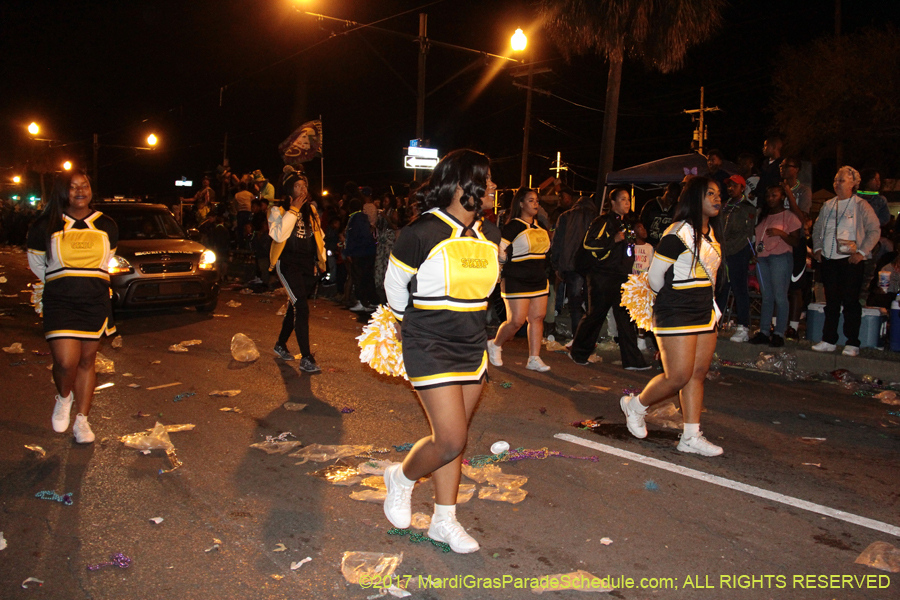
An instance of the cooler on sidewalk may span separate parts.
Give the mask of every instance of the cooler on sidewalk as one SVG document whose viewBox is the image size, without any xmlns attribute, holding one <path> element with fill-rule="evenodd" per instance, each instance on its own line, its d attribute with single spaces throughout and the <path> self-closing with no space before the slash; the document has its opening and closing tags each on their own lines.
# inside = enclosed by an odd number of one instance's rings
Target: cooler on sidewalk
<svg viewBox="0 0 900 600">
<path fill-rule="evenodd" d="M 887 331 L 887 309 L 876 307 L 863 307 L 859 336 L 861 348 L 882 347 L 881 342 Z M 824 303 L 810 303 L 807 310 L 807 339 L 814 343 L 821 341 L 824 323 Z M 838 326 L 838 340 L 836 345 L 846 345 L 847 340 L 843 333 L 844 318 L 841 313 Z"/>
</svg>

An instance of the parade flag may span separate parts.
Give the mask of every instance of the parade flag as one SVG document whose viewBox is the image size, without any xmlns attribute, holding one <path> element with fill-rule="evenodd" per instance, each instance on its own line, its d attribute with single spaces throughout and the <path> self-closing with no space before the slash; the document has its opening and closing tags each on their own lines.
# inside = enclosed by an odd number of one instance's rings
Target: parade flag
<svg viewBox="0 0 900 600">
<path fill-rule="evenodd" d="M 314 120 L 305 123 L 298 128 L 286 139 L 280 144 L 278 148 L 286 165 L 298 166 L 322 155 L 322 120 Z"/>
</svg>

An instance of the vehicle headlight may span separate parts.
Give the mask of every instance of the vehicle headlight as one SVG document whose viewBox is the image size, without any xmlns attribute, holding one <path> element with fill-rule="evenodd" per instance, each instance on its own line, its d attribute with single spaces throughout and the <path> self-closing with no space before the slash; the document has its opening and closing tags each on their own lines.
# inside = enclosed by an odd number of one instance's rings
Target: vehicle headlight
<svg viewBox="0 0 900 600">
<path fill-rule="evenodd" d="M 215 270 L 216 268 L 215 261 L 216 263 L 216 258 L 215 253 L 211 250 L 207 249 L 202 252 L 199 263 L 199 268 L 203 270 Z"/>
<path fill-rule="evenodd" d="M 109 275 L 123 274 L 128 273 L 133 273 L 134 269 L 126 259 L 115 254 L 109 261 L 107 266 Z"/>
</svg>

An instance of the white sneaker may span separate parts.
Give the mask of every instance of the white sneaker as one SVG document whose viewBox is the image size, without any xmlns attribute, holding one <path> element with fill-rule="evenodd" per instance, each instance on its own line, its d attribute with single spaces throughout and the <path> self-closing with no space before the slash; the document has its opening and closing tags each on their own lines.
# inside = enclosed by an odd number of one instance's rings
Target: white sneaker
<svg viewBox="0 0 900 600">
<path fill-rule="evenodd" d="M 734 334 L 734 335 L 729 338 L 731 342 L 740 343 L 744 343 L 748 342 L 750 338 L 749 333 L 749 329 L 744 326 L 738 325 Z"/>
<path fill-rule="evenodd" d="M 831 344 L 824 341 L 820 341 L 820 342 L 816 344 L 811 347 L 812 350 L 818 352 L 833 352 L 836 348 L 835 344 Z"/>
<path fill-rule="evenodd" d="M 73 427 L 76 442 L 83 444 L 91 443 L 95 440 L 95 436 L 90 427 L 87 417 L 79 412 L 76 417 Z"/>
<path fill-rule="evenodd" d="M 476 540 L 470 536 L 455 518 L 438 521 L 432 520 L 428 532 L 428 536 L 433 539 L 438 541 L 447 543 L 454 552 L 463 554 L 476 552 L 480 550 L 480 546 Z"/>
<path fill-rule="evenodd" d="M 526 369 L 541 372 L 546 372 L 552 369 L 547 365 L 543 362 L 539 356 L 530 356 L 528 360 L 526 365 Z"/>
<path fill-rule="evenodd" d="M 683 452 L 699 454 L 705 456 L 717 456 L 723 454 L 723 448 L 708 441 L 700 431 L 696 436 L 689 438 L 682 436 L 676 449 Z"/>
<path fill-rule="evenodd" d="M 846 345 L 841 354 L 845 356 L 856 357 L 859 355 L 859 347 L 856 346 Z"/>
<path fill-rule="evenodd" d="M 634 396 L 630 395 L 620 397 L 620 406 L 626 417 L 626 421 L 627 427 L 630 433 L 637 438 L 641 439 L 646 438 L 647 432 L 645 421 L 646 409 L 644 414 L 638 412 L 630 407 L 629 403 Z"/>
<path fill-rule="evenodd" d="M 494 366 L 500 367 L 503 366 L 502 355 L 502 347 L 498 346 L 494 344 L 493 340 L 487 340 L 487 350 L 490 363 Z"/>
<path fill-rule="evenodd" d="M 638 337 L 637 342 L 637 346 L 639 350 L 643 351 L 647 350 L 647 343 L 646 339 L 642 337 Z"/>
<path fill-rule="evenodd" d="M 56 404 L 52 416 L 52 427 L 55 432 L 64 432 L 68 429 L 70 422 L 70 412 L 73 402 L 73 393 L 72 390 L 66 398 L 56 395 Z"/>
<path fill-rule="evenodd" d="M 361 302 L 357 301 L 357 302 L 354 306 L 349 308 L 350 311 L 357 312 L 366 312 L 366 308 Z"/>
<path fill-rule="evenodd" d="M 400 529 L 406 529 L 410 527 L 411 519 L 411 496 L 414 486 L 407 486 L 395 481 L 394 476 L 398 469 L 402 469 L 402 464 L 396 464 L 386 468 L 383 476 L 387 492 L 383 507 L 385 515 L 391 523 L 391 524 Z"/>
</svg>

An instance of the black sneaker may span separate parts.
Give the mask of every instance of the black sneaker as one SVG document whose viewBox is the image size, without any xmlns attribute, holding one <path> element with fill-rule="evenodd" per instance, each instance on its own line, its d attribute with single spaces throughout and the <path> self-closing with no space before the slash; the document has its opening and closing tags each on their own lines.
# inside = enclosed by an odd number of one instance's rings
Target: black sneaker
<svg viewBox="0 0 900 600">
<path fill-rule="evenodd" d="M 591 363 L 586 359 L 582 360 L 576 359 L 574 355 L 570 353 L 569 355 L 572 360 L 577 364 L 583 366 L 587 366 Z"/>
<path fill-rule="evenodd" d="M 320 367 L 317 364 L 312 356 L 307 357 L 305 356 L 300 359 L 298 366 L 299 369 L 305 372 L 312 373 L 316 373 L 321 371 Z"/>
<path fill-rule="evenodd" d="M 766 335 L 759 332 L 749 340 L 749 343 L 758 345 L 761 344 L 770 344 L 770 337 Z"/>
<path fill-rule="evenodd" d="M 788 327 L 785 333 L 785 339 L 798 340 L 798 334 L 797 330 L 792 327 Z"/>
<path fill-rule="evenodd" d="M 278 344 L 276 344 L 273 349 L 276 356 L 286 361 L 290 361 L 295 360 L 294 356 L 289 352 L 285 346 Z"/>
<path fill-rule="evenodd" d="M 772 334 L 769 344 L 770 347 L 784 347 L 785 343 L 784 339 L 780 336 L 776 334 Z"/>
</svg>

